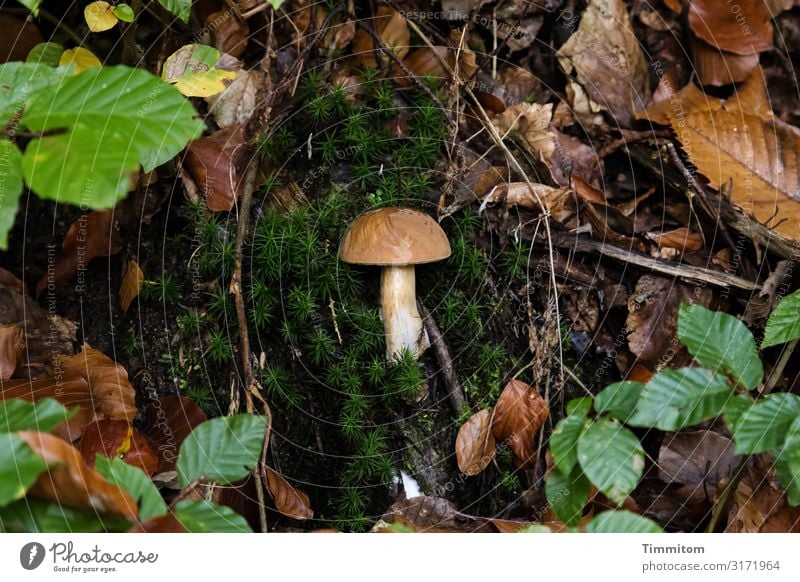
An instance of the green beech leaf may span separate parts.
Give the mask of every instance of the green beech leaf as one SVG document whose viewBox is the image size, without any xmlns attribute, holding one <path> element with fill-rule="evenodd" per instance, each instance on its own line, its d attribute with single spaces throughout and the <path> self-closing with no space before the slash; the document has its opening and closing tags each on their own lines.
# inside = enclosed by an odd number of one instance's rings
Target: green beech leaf
<svg viewBox="0 0 800 582">
<path fill-rule="evenodd" d="M 732 387 L 724 376 L 702 368 L 664 369 L 654 375 L 644 387 L 636 407 L 635 413 L 627 421 L 627 425 L 673 431 L 718 416 L 732 395 Z"/>
<path fill-rule="evenodd" d="M 26 58 L 26 63 L 38 63 L 47 65 L 53 67 L 57 67 L 60 63 L 61 56 L 65 49 L 63 45 L 53 42 L 44 42 L 36 45 L 31 49 Z"/>
<path fill-rule="evenodd" d="M 113 14 L 121 21 L 129 23 L 134 21 L 135 15 L 133 10 L 128 4 L 120 3 L 115 6 L 112 10 Z"/>
<path fill-rule="evenodd" d="M 29 497 L 0 508 L 0 532 L 19 533 L 59 533 L 122 532 L 130 529 L 131 523 L 121 517 L 108 515 L 102 516 L 95 511 L 77 509 L 56 503 Z"/>
<path fill-rule="evenodd" d="M 0 432 L 13 432 L 25 430 L 33 430 L 41 432 L 49 432 L 69 419 L 77 413 L 77 407 L 68 410 L 55 400 L 47 398 L 34 403 L 18 399 L 0 401 Z"/>
<path fill-rule="evenodd" d="M 189 19 L 191 8 L 191 0 L 159 0 L 159 2 L 164 8 L 184 22 L 187 23 Z"/>
<path fill-rule="evenodd" d="M 764 338 L 761 345 L 762 349 L 768 347 L 791 341 L 800 338 L 800 291 L 796 291 L 782 299 L 774 309 L 767 322 Z"/>
<path fill-rule="evenodd" d="M 35 483 L 40 474 L 47 469 L 47 464 L 31 449 L 29 445 L 14 434 L 8 433 L 0 433 L 0 507 L 23 497 L 28 489 Z"/>
<path fill-rule="evenodd" d="M 606 413 L 613 417 L 625 422 L 632 416 L 645 385 L 638 382 L 623 381 L 612 384 L 607 387 L 597 394 L 594 404 L 595 410 L 599 413 Z"/>
<path fill-rule="evenodd" d="M 19 204 L 19 200 L 23 190 L 22 159 L 21 153 L 17 147 L 7 140 L 0 138 L 0 249 L 7 250 L 8 246 L 8 234 L 14 224 Z"/>
<path fill-rule="evenodd" d="M 248 533 L 252 531 L 245 518 L 235 512 L 229 507 L 215 504 L 204 500 L 197 501 L 185 500 L 178 503 L 174 512 L 175 516 L 189 533 Z"/>
<path fill-rule="evenodd" d="M 34 16 L 38 16 L 39 8 L 43 0 L 18 0 L 20 4 L 24 6 L 29 9 Z"/>
<path fill-rule="evenodd" d="M 13 62 L 0 65 L 0 125 L 4 126 L 19 111 L 24 110 L 28 103 L 41 93 L 44 88 L 57 83 L 68 72 L 69 68 L 54 68 L 45 64 Z"/>
<path fill-rule="evenodd" d="M 614 510 L 600 513 L 589 522 L 586 527 L 586 532 L 591 533 L 663 533 L 663 529 L 655 522 L 647 518 L 632 512 L 625 510 Z"/>
<path fill-rule="evenodd" d="M 726 313 L 712 311 L 700 305 L 692 305 L 682 304 L 679 311 L 678 322 L 678 336 L 697 361 L 709 368 L 726 372 L 745 388 L 751 390 L 758 386 L 763 377 L 763 369 L 752 334 L 740 320 Z"/>
<path fill-rule="evenodd" d="M 738 454 L 757 453 L 777 449 L 783 444 L 790 426 L 800 414 L 800 397 L 794 394 L 786 393 L 774 393 L 766 396 L 753 403 L 749 408 L 742 412 L 731 428 Z"/>
<path fill-rule="evenodd" d="M 559 422 L 551 435 L 549 443 L 552 456 L 555 463 L 559 470 L 565 475 L 569 475 L 577 461 L 577 443 L 586 423 L 583 418 L 573 416 L 569 416 Z"/>
<path fill-rule="evenodd" d="M 118 457 L 111 458 L 96 454 L 95 470 L 112 483 L 127 491 L 138 504 L 139 508 L 139 517 L 142 521 L 165 514 L 167 511 L 167 507 L 158 490 L 149 477 L 139 468 L 128 464 Z"/>
<path fill-rule="evenodd" d="M 566 409 L 568 416 L 571 416 L 583 418 L 587 417 L 592 408 L 592 398 L 588 397 L 582 397 L 571 400 L 567 405 Z"/>
<path fill-rule="evenodd" d="M 788 429 L 784 445 L 774 459 L 774 463 L 777 475 L 780 482 L 787 494 L 787 498 L 790 505 L 795 506 L 800 505 L 800 417 L 796 417 Z"/>
<path fill-rule="evenodd" d="M 593 422 L 581 435 L 578 441 L 578 461 L 585 474 L 594 485 L 610 499 L 618 504 L 622 504 L 639 482 L 644 466 L 644 452 L 638 439 L 633 433 L 615 420 L 600 418 Z"/>
<path fill-rule="evenodd" d="M 589 481 L 580 469 L 576 468 L 571 474 L 566 475 L 557 470 L 551 472 L 545 484 L 545 490 L 548 503 L 559 518 L 569 526 L 575 526 L 580 522 L 588 497 L 590 486 Z"/>
<path fill-rule="evenodd" d="M 235 416 L 215 418 L 197 426 L 181 445 L 177 466 L 177 470 L 181 485 L 185 486 L 196 480 L 213 481 L 222 484 L 227 484 L 244 478 L 256 464 L 260 456 L 266 423 L 264 416 L 241 414 Z"/>
<path fill-rule="evenodd" d="M 182 150 L 188 141 L 198 136 L 203 126 L 202 122 L 194 118 L 196 113 L 190 102 L 168 83 L 144 70 L 121 66 L 88 69 L 77 75 L 68 78 L 57 86 L 34 96 L 21 121 L 32 131 L 41 131 L 75 127 L 81 125 L 92 128 L 106 139 L 121 139 L 128 144 L 125 150 L 127 161 L 130 149 L 147 171 L 169 160 Z"/>
<path fill-rule="evenodd" d="M 93 208 L 111 208 L 126 195 L 130 183 L 129 174 L 138 168 L 139 163 L 137 154 L 123 136 L 110 131 L 104 131 L 102 126 L 77 124 L 69 132 L 32 140 L 27 146 L 23 159 L 23 172 L 28 186 L 42 198 L 78 205 L 87 205 Z"/>
</svg>

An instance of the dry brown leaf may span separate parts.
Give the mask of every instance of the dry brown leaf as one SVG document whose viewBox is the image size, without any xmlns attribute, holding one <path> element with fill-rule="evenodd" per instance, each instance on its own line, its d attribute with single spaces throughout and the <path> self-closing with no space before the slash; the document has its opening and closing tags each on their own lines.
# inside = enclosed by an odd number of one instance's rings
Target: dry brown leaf
<svg viewBox="0 0 800 582">
<path fill-rule="evenodd" d="M 404 524 L 417 532 L 442 532 L 465 531 L 465 516 L 459 513 L 449 501 L 443 498 L 421 495 L 410 499 L 400 499 L 391 506 L 383 517 L 384 521 Z"/>
<path fill-rule="evenodd" d="M 84 270 L 94 258 L 110 256 L 117 253 L 121 248 L 118 242 L 118 234 L 115 223 L 113 210 L 93 211 L 87 215 L 83 215 L 71 225 L 63 241 L 60 252 L 51 268 L 49 266 L 37 283 L 36 288 L 37 297 L 48 285 L 61 286 L 67 286 L 78 272 Z M 84 284 L 79 281 L 79 287 Z"/>
<path fill-rule="evenodd" d="M 591 0 L 582 15 L 578 29 L 559 50 L 557 54 L 562 68 L 568 76 L 574 71 L 578 81 L 594 102 L 606 109 L 622 126 L 629 126 L 634 118 L 634 112 L 640 110 L 648 100 L 649 91 L 648 66 L 632 27 L 625 2 L 621 0 Z"/>
<path fill-rule="evenodd" d="M 800 508 L 789 506 L 784 493 L 766 469 L 750 466 L 735 491 L 729 510 L 726 532 L 743 533 L 800 533 Z"/>
<path fill-rule="evenodd" d="M 673 249 L 679 252 L 677 254 L 695 252 L 703 247 L 703 238 L 700 233 L 693 231 L 686 226 L 660 233 L 651 232 L 645 235 L 652 240 L 661 248 Z"/>
<path fill-rule="evenodd" d="M 511 380 L 505 387 L 495 406 L 495 414 L 492 426 L 493 433 L 496 438 L 509 444 L 514 454 L 515 464 L 519 467 L 524 467 L 532 461 L 536 453 L 534 443 L 537 433 L 549 415 L 549 407 L 537 389 L 519 380 Z"/>
<path fill-rule="evenodd" d="M 250 118 L 255 108 L 257 96 L 262 85 L 268 81 L 266 75 L 258 69 L 241 71 L 235 80 L 221 93 L 205 98 L 209 106 L 209 110 L 218 126 L 222 128 L 232 125 L 246 123 Z"/>
<path fill-rule="evenodd" d="M 662 0 L 663 4 L 666 6 L 672 11 L 679 14 L 682 12 L 682 5 L 681 0 Z"/>
<path fill-rule="evenodd" d="M 0 284 L 13 289 L 24 295 L 27 291 L 25 283 L 10 271 L 4 268 L 0 267 Z"/>
<path fill-rule="evenodd" d="M 140 430 L 149 438 L 159 457 L 157 472 L 162 473 L 175 470 L 180 445 L 196 426 L 207 420 L 207 416 L 193 400 L 180 395 L 168 395 L 153 401 L 147 406 L 144 412 L 145 420 Z"/>
<path fill-rule="evenodd" d="M 492 411 L 488 409 L 484 409 L 470 417 L 459 429 L 455 445 L 456 458 L 459 469 L 468 476 L 475 476 L 488 466 L 495 454 L 495 439 L 491 429 Z"/>
<path fill-rule="evenodd" d="M 274 501 L 277 511 L 283 515 L 294 519 L 301 520 L 309 519 L 313 518 L 314 513 L 310 506 L 310 501 L 307 494 L 295 488 L 291 485 L 278 473 L 266 465 L 267 484 L 268 490 Z"/>
<path fill-rule="evenodd" d="M 185 164 L 197 185 L 204 192 L 208 209 L 219 213 L 230 211 L 243 190 L 244 167 L 249 158 L 250 149 L 244 138 L 244 125 L 234 124 L 223 128 L 208 136 L 194 140 L 188 144 L 186 151 Z"/>
<path fill-rule="evenodd" d="M 418 77 L 426 76 L 445 80 L 448 76 L 448 72 L 443 62 L 450 64 L 452 57 L 451 49 L 443 46 L 436 46 L 432 49 L 426 46 L 412 51 L 404 61 L 405 65 L 411 73 Z M 411 86 L 412 80 L 406 76 L 405 72 L 396 65 L 392 69 L 394 77 L 394 81 L 401 86 Z"/>
<path fill-rule="evenodd" d="M 734 53 L 723 51 L 712 46 L 699 39 L 692 39 L 691 43 L 694 67 L 701 83 L 705 85 L 722 86 L 740 82 L 746 80 L 753 70 L 758 66 L 759 58 L 758 53 L 752 53 L 748 55 L 738 55 Z"/>
<path fill-rule="evenodd" d="M 666 365 L 677 356 L 685 360 L 687 356 L 685 350 L 676 338 L 678 309 L 682 302 L 710 307 L 713 295 L 710 289 L 691 286 L 674 280 L 647 274 L 638 279 L 634 292 L 629 296 L 626 328 L 628 332 L 628 342 L 630 351 L 638 357 L 638 362 L 650 369 L 657 370 Z M 688 360 L 684 362 L 679 359 L 680 364 L 689 364 Z"/>
<path fill-rule="evenodd" d="M 49 434 L 30 431 L 16 433 L 50 466 L 29 491 L 31 495 L 52 500 L 62 505 L 95 511 L 99 513 L 110 513 L 119 515 L 131 520 L 136 519 L 138 512 L 137 504 L 123 489 L 106 481 L 103 477 L 87 466 L 77 450 L 73 446 L 59 438 Z"/>
<path fill-rule="evenodd" d="M 120 286 L 119 294 L 120 296 L 120 305 L 123 311 L 126 312 L 135 298 L 139 295 L 144 283 L 144 274 L 138 264 L 134 259 L 130 259 L 127 264 L 125 270 Z"/>
<path fill-rule="evenodd" d="M 185 533 L 187 531 L 178 519 L 171 513 L 152 518 L 143 522 L 138 522 L 130 529 L 128 533 Z"/>
<path fill-rule="evenodd" d="M 394 52 L 401 60 L 408 54 L 410 41 L 410 30 L 404 17 L 400 13 L 385 5 L 380 5 L 375 18 L 369 19 L 367 23 L 378 35 L 386 46 Z M 380 55 L 382 61 L 387 58 L 376 44 L 369 33 L 360 28 L 354 34 L 352 51 L 360 65 L 372 68 L 377 67 L 378 63 L 375 55 Z"/>
<path fill-rule="evenodd" d="M 213 41 L 213 45 L 220 51 L 236 58 L 240 57 L 246 49 L 250 32 L 247 20 L 239 20 L 232 9 L 211 13 L 206 20 L 206 26 L 211 29 Z"/>
<path fill-rule="evenodd" d="M 44 39 L 35 23 L 26 18 L 24 14 L 14 15 L 3 12 L 0 16 L 0 28 L 4 33 L 0 39 L 0 63 L 15 61 L 24 61 L 32 49 Z"/>
<path fill-rule="evenodd" d="M 13 376 L 15 371 L 24 363 L 24 345 L 22 328 L 17 324 L 0 324 L 0 381 L 4 381 L 9 379 Z"/>
<path fill-rule="evenodd" d="M 158 458 L 145 437 L 125 420 L 117 419 L 103 419 L 91 423 L 86 427 L 81 438 L 80 447 L 81 454 L 88 466 L 94 468 L 96 454 L 111 458 L 118 457 L 128 464 L 138 467 L 148 475 L 154 475 L 158 465 Z"/>
<path fill-rule="evenodd" d="M 749 55 L 770 50 L 773 46 L 773 31 L 769 9 L 764 1 L 739 2 L 735 3 L 728 2 L 722 3 L 718 0 L 690 0 L 688 14 L 688 24 L 694 34 L 713 47 L 739 55 Z"/>
<path fill-rule="evenodd" d="M 658 458 L 659 478 L 667 483 L 677 483 L 685 485 L 708 485 L 708 490 L 713 491 L 724 478 L 730 476 L 740 459 L 735 455 L 733 442 L 721 434 L 707 430 L 694 430 L 667 434 L 662 441 Z"/>
</svg>

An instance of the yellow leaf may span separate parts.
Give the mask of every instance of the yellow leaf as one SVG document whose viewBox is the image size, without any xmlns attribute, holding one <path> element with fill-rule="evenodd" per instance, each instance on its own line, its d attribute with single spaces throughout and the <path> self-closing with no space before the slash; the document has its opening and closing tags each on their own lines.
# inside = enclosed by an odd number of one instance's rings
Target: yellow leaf
<svg viewBox="0 0 800 582">
<path fill-rule="evenodd" d="M 215 95 L 224 91 L 231 82 L 236 78 L 237 74 L 235 71 L 228 71 L 212 68 L 212 69 L 195 73 L 185 77 L 179 78 L 173 81 L 175 86 L 179 92 L 188 97 L 209 97 Z"/>
<path fill-rule="evenodd" d="M 92 32 L 100 32 L 108 30 L 114 27 L 119 20 L 113 12 L 113 8 L 108 2 L 102 1 L 97 1 L 91 3 L 85 7 L 84 12 L 85 21 Z"/>
<path fill-rule="evenodd" d="M 87 69 L 102 66 L 100 60 L 90 51 L 80 47 L 66 50 L 62 53 L 60 60 L 60 65 L 74 64 L 74 74 L 78 74 Z"/>
</svg>

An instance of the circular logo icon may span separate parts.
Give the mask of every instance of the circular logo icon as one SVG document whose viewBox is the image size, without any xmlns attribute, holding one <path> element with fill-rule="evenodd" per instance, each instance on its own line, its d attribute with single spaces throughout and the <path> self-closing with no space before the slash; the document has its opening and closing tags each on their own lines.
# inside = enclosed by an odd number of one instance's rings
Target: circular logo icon
<svg viewBox="0 0 800 582">
<path fill-rule="evenodd" d="M 27 570 L 33 570 L 40 566 L 45 557 L 45 549 L 42 544 L 35 542 L 30 542 L 23 546 L 20 552 L 20 562 L 23 568 Z"/>
</svg>

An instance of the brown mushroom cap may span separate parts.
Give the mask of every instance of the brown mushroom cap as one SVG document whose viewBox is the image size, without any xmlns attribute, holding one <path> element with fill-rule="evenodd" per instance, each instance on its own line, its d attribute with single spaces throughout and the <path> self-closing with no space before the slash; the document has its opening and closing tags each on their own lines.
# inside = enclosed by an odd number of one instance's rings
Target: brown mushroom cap
<svg viewBox="0 0 800 582">
<path fill-rule="evenodd" d="M 409 209 L 392 207 L 369 211 L 356 218 L 346 233 L 340 247 L 340 257 L 345 262 L 355 264 L 386 266 L 412 265 L 438 261 L 449 257 L 451 253 L 450 245 L 445 233 L 436 221 L 424 213 Z"/>
</svg>

